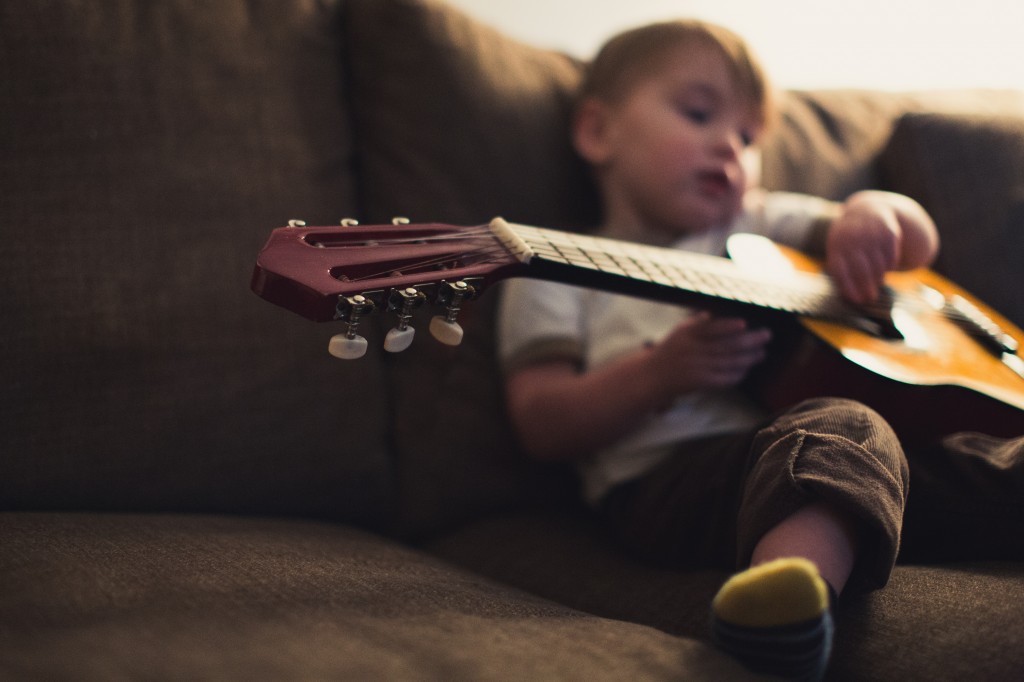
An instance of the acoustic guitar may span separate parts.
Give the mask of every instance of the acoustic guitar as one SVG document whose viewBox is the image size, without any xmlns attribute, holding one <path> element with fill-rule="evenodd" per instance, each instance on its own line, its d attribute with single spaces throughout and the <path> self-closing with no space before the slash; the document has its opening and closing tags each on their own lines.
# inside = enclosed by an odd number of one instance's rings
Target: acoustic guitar
<svg viewBox="0 0 1024 682">
<path fill-rule="evenodd" d="M 263 298 L 317 322 L 340 321 L 344 330 L 330 340 L 329 352 L 341 358 L 357 358 L 366 352 L 366 341 L 356 333 L 361 318 L 375 311 L 393 311 L 398 322 L 385 338 L 385 351 L 400 352 L 413 342 L 413 312 L 423 304 L 437 305 L 442 313 L 430 319 L 430 332 L 443 343 L 457 345 L 463 336 L 457 318 L 460 307 L 500 280 L 513 277 L 540 278 L 751 318 L 781 329 L 774 354 L 784 360 L 759 370 L 751 381 L 768 405 L 779 408 L 811 395 L 839 395 L 859 399 L 882 412 L 907 439 L 931 437 L 965 429 L 1009 436 L 1024 434 L 1024 360 L 1019 353 L 1024 331 L 950 281 L 927 269 L 889 273 L 880 299 L 868 306 L 856 306 L 844 300 L 816 261 L 754 235 L 736 235 L 728 241 L 731 259 L 511 223 L 498 217 L 484 226 L 460 227 L 441 224 L 412 224 L 397 218 L 392 224 L 361 226 L 348 219 L 339 226 L 313 227 L 296 220 L 274 231 L 257 258 L 251 289 Z"/>
</svg>

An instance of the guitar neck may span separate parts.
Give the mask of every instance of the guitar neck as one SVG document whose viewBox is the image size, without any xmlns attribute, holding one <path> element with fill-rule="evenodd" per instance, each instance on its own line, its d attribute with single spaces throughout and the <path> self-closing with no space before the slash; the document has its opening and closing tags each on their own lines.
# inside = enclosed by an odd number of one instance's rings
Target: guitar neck
<svg viewBox="0 0 1024 682">
<path fill-rule="evenodd" d="M 471 297 L 500 279 L 523 276 L 557 281 L 678 304 L 748 315 L 758 310 L 840 322 L 868 318 L 885 319 L 892 302 L 883 295 L 876 310 L 855 308 L 841 299 L 827 275 L 784 269 L 742 267 L 726 258 L 517 224 L 497 218 L 487 225 L 460 227 L 440 224 L 321 227 L 292 226 L 276 229 L 258 257 L 252 280 L 253 290 L 266 299 L 318 322 L 338 319 L 339 298 L 360 294 L 377 306 L 389 306 L 389 293 L 413 287 L 433 298 L 432 289 L 445 282 L 465 281 L 471 285 Z"/>
<path fill-rule="evenodd" d="M 725 258 L 666 248 L 509 223 L 492 224 L 492 229 L 528 266 L 528 276 L 594 288 L 677 304 L 749 312 L 753 309 L 827 320 L 845 320 L 863 314 L 841 299 L 828 276 L 814 273 L 753 271 Z"/>
</svg>

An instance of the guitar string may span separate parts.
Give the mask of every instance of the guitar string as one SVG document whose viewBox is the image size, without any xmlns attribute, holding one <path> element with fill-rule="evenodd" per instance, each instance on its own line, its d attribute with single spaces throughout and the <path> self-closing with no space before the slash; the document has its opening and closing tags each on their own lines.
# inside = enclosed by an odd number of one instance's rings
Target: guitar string
<svg viewBox="0 0 1024 682">
<path fill-rule="evenodd" d="M 708 262 L 703 255 L 662 249 L 642 244 L 624 243 L 586 235 L 576 235 L 539 228 L 526 228 L 527 234 L 519 234 L 529 243 L 533 239 L 540 239 L 565 258 L 562 247 L 582 255 L 593 262 L 594 258 L 590 253 L 591 244 L 596 244 L 601 255 L 608 256 L 612 249 L 600 247 L 607 244 L 622 252 L 621 256 L 629 259 L 638 265 L 641 272 L 646 270 L 637 260 L 646 256 L 648 261 L 663 271 L 668 264 L 679 277 L 668 275 L 666 284 L 672 284 L 680 280 L 685 281 L 692 289 L 697 282 L 683 270 L 686 262 L 721 263 L 721 268 L 729 268 L 728 275 L 739 281 L 761 285 L 769 283 L 763 278 L 754 276 L 737 265 L 724 265 L 732 262 L 721 257 Z M 810 296 L 818 296 L 822 299 L 816 307 L 794 303 L 789 306 L 796 313 L 802 307 L 806 314 L 820 313 L 822 308 L 838 308 L 846 315 L 864 314 L 882 317 L 897 304 L 913 312 L 967 319 L 964 315 L 944 314 L 926 301 L 924 297 L 896 291 L 888 287 L 883 290 L 879 299 L 871 305 L 858 309 L 841 298 L 831 279 L 826 274 L 801 272 L 799 284 L 773 281 L 769 284 L 783 288 L 783 294 L 789 301 Z M 707 289 L 697 290 L 702 293 L 708 293 Z"/>
<path fill-rule="evenodd" d="M 864 313 L 878 317 L 887 313 L 891 306 L 901 303 L 904 308 L 920 313 L 952 319 L 968 320 L 966 315 L 937 310 L 920 297 L 898 292 L 893 293 L 883 292 L 882 298 L 872 306 L 863 308 Z M 553 248 L 561 262 L 572 264 L 559 246 L 570 249 L 585 256 L 594 269 L 603 270 L 595 262 L 586 245 L 564 233 L 555 232 L 542 236 L 543 242 L 539 244 L 535 242 L 530 246 L 541 251 Z M 824 304 L 818 306 L 796 305 L 780 306 L 798 314 L 822 315 L 829 303 L 839 299 L 826 275 L 803 273 L 807 279 L 820 285 L 819 295 L 824 296 Z M 493 236 L 489 227 L 466 229 L 455 234 L 439 235 L 416 239 L 400 238 L 374 240 L 374 244 L 416 243 L 461 240 L 478 236 Z M 508 254 L 501 245 L 494 244 L 463 255 L 477 259 L 477 263 L 485 263 L 484 259 Z M 413 268 L 435 267 L 451 260 L 451 256 L 440 256 L 434 259 L 412 264 Z M 622 244 L 623 250 L 642 253 L 646 250 L 644 245 Z M 844 303 L 846 315 L 840 314 L 831 315 L 841 319 L 855 314 L 855 310 Z M 709 293 L 694 285 L 692 278 L 684 277 L 690 289 L 705 294 Z M 684 260 L 673 256 L 691 256 L 683 252 L 665 254 L 657 253 L 672 260 Z M 677 286 L 679 278 L 670 277 L 658 284 Z M 806 287 L 795 288 L 785 293 L 802 295 L 806 294 Z M 359 279 L 369 279 L 387 275 L 388 271 L 360 277 Z M 627 256 L 642 271 L 642 266 L 635 257 Z M 672 268 L 682 273 L 677 264 L 672 264 Z M 601 245 L 601 238 L 589 238 Z M 607 250 L 602 250 L 601 255 L 607 255 Z M 531 231 L 541 232 L 539 228 Z M 742 274 L 737 270 L 736 276 Z M 781 307 L 769 305 L 765 307 Z M 652 263 L 657 262 L 649 258 Z"/>
<path fill-rule="evenodd" d="M 638 272 L 647 274 L 636 256 L 643 257 L 664 274 L 665 263 L 653 256 L 662 256 L 681 276 L 676 278 L 669 276 L 655 283 L 678 288 L 677 279 L 686 281 L 689 289 L 702 294 L 715 296 L 707 290 L 698 288 L 676 261 L 696 261 L 701 254 L 693 254 L 682 251 L 666 251 L 650 246 L 595 237 L 528 227 L 524 230 L 518 226 L 513 230 L 536 251 L 550 251 L 542 256 L 551 259 L 551 249 L 561 263 L 607 272 L 593 257 L 593 244 L 599 246 L 597 253 L 603 257 L 619 257 L 612 261 L 617 265 L 624 265 L 620 260 L 627 257 Z M 968 315 L 947 306 L 937 309 L 924 296 L 885 288 L 876 302 L 859 308 L 846 303 L 837 292 L 828 275 L 821 273 L 800 272 L 803 286 L 788 286 L 784 283 L 773 283 L 783 287 L 791 295 L 818 295 L 824 297 L 824 304 L 839 303 L 852 315 L 861 312 L 869 316 L 883 317 L 894 307 L 898 306 L 911 312 L 963 323 L 973 323 Z M 369 246 L 376 246 L 470 240 L 481 237 L 494 238 L 493 230 L 487 225 L 460 229 L 454 233 L 421 237 L 401 237 L 367 240 Z M 508 250 L 500 243 L 491 241 L 486 245 L 460 255 L 461 259 L 473 259 L 475 264 L 493 263 L 508 255 Z M 405 269 L 418 270 L 440 266 L 455 259 L 452 255 L 440 255 L 434 258 L 411 263 Z M 368 280 L 387 276 L 397 270 L 392 269 L 357 277 L 350 281 Z M 563 253 L 567 249 L 584 256 L 588 264 L 575 263 Z M 737 267 L 730 275 L 740 279 L 751 279 Z M 812 282 L 818 291 L 807 292 Z M 799 313 L 800 306 L 791 305 L 792 311 Z M 751 280 L 762 284 L 764 280 L 755 277 Z M 716 259 L 729 263 L 728 259 Z M 813 310 L 804 314 L 816 314 Z"/>
<path fill-rule="evenodd" d="M 868 306 L 861 306 L 859 310 L 842 299 L 830 277 L 823 273 L 799 272 L 803 281 L 799 287 L 792 287 L 791 291 L 801 295 L 809 288 L 816 289 L 815 294 L 838 300 L 852 315 L 858 312 L 876 317 L 885 317 L 893 308 L 898 307 L 918 315 L 947 320 L 957 323 L 975 324 L 971 316 L 947 305 L 938 308 L 924 295 L 899 291 L 887 286 L 883 288 L 878 299 Z M 702 255 L 678 251 L 666 252 L 660 248 L 642 244 L 624 243 L 589 235 L 581 235 L 526 226 L 524 230 L 517 232 L 528 242 L 533 238 L 539 238 L 557 248 L 563 245 L 590 258 L 587 242 L 597 245 L 602 255 L 607 255 L 609 248 L 601 249 L 601 244 L 613 244 L 625 253 L 632 252 L 640 256 L 647 255 L 650 260 L 662 266 L 652 255 L 662 256 L 669 261 L 695 262 Z M 751 273 L 744 273 L 738 265 L 733 275 L 744 280 Z M 529 237 L 521 232 L 527 232 L 537 237 Z M 678 264 L 672 263 L 673 268 L 679 270 Z M 948 298 L 942 293 L 944 304 Z M 689 283 L 693 280 L 685 277 Z"/>
<path fill-rule="evenodd" d="M 920 296 L 891 291 L 883 293 L 882 298 L 871 306 L 862 308 L 864 313 L 878 317 L 883 316 L 898 303 L 905 309 L 953 320 L 970 321 L 967 316 L 956 311 L 937 310 Z M 542 251 L 551 246 L 562 263 L 573 264 L 558 247 L 562 246 L 574 250 L 587 258 L 593 269 L 602 270 L 601 266 L 595 262 L 587 247 L 571 236 L 565 237 L 563 233 L 554 232 L 558 239 L 544 235 L 542 243 L 533 243 L 531 247 Z M 400 238 L 373 240 L 373 244 L 421 243 L 460 240 L 480 236 L 494 236 L 487 226 L 480 228 L 469 228 L 454 234 L 432 236 L 421 238 Z M 820 285 L 819 295 L 825 296 L 824 308 L 834 299 L 847 307 L 846 315 L 832 315 L 841 318 L 854 315 L 856 310 L 842 302 L 827 276 L 813 273 L 802 273 L 806 278 Z M 493 244 L 470 252 L 463 257 L 473 257 L 479 263 L 486 263 L 486 259 L 508 254 L 500 244 Z M 441 265 L 452 260 L 452 256 L 439 256 L 432 260 L 425 260 L 412 264 L 412 268 L 426 268 Z M 822 315 L 821 307 L 790 305 L 791 312 L 813 315 Z M 684 252 L 667 253 L 657 252 L 671 260 L 685 260 L 685 256 L 693 256 Z M 645 252 L 645 245 L 622 244 L 623 250 Z M 708 295 L 708 291 L 695 287 L 692 278 L 684 277 L 690 289 Z M 362 276 L 359 280 L 386 276 L 389 272 L 383 271 L 378 273 Z M 669 286 L 679 286 L 672 277 L 657 283 Z M 806 287 L 791 289 L 789 293 L 806 294 Z M 642 271 L 644 267 L 632 256 L 626 256 Z M 601 238 L 589 238 L 593 241 L 602 242 Z M 677 265 L 673 263 L 673 268 L 682 273 Z M 607 250 L 602 250 L 600 255 L 607 255 Z M 734 274 L 738 277 L 742 274 L 738 271 Z M 780 307 L 768 305 L 762 307 Z M 656 263 L 652 258 L 647 260 Z"/>
<path fill-rule="evenodd" d="M 450 254 L 442 254 L 429 259 L 423 259 L 409 263 L 404 266 L 395 267 L 350 278 L 352 282 L 366 281 L 390 276 L 394 273 L 403 271 L 416 272 L 427 270 L 437 271 L 438 267 L 450 263 L 458 258 Z M 471 260 L 476 264 L 484 264 L 498 262 L 498 256 L 509 254 L 501 244 L 492 242 L 475 249 L 459 254 L 458 259 Z M 464 240 L 466 237 L 457 237 L 439 236 L 419 239 L 398 238 L 394 239 L 375 239 L 370 246 L 375 247 L 379 246 L 454 240 Z"/>
</svg>

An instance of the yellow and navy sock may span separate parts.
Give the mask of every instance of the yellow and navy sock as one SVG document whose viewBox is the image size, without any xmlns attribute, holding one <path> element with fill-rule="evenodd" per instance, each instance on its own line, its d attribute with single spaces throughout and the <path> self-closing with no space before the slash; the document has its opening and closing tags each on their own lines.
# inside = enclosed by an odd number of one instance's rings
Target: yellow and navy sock
<svg viewBox="0 0 1024 682">
<path fill-rule="evenodd" d="M 814 564 L 802 558 L 785 558 L 755 566 L 732 577 L 720 589 L 712 604 L 711 635 L 717 645 L 753 671 L 796 680 L 821 680 L 831 653 L 833 626 L 829 603 L 830 588 L 820 576 Z"/>
</svg>

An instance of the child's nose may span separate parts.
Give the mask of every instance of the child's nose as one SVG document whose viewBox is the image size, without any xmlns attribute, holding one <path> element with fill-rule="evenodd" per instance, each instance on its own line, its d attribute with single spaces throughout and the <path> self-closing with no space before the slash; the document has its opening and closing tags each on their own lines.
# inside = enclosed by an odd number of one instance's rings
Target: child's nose
<svg viewBox="0 0 1024 682">
<path fill-rule="evenodd" d="M 714 145 L 716 154 L 727 156 L 731 158 L 739 158 L 746 146 L 743 134 L 739 131 L 730 128 L 717 131 L 715 137 Z"/>
</svg>

